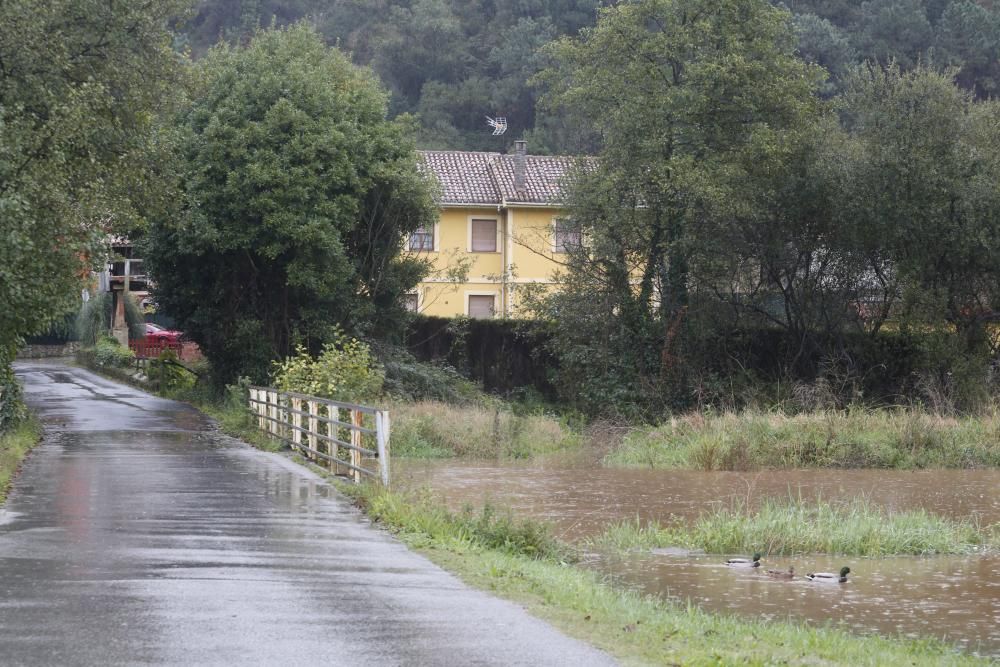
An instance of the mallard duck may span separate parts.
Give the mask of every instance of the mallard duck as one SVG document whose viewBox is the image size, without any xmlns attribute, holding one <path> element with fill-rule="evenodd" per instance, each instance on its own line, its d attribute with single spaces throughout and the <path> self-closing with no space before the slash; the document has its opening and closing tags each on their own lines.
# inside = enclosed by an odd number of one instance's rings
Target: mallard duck
<svg viewBox="0 0 1000 667">
<path fill-rule="evenodd" d="M 724 563 L 728 566 L 733 567 L 759 567 L 760 565 L 761 554 L 758 552 L 753 554 L 752 559 L 744 558 L 733 558 L 729 559 Z"/>
<path fill-rule="evenodd" d="M 847 580 L 847 576 L 850 571 L 850 568 L 845 566 L 840 569 L 839 574 L 818 572 L 819 573 L 810 573 L 806 575 L 806 578 L 811 581 L 823 583 L 845 583 Z"/>
<path fill-rule="evenodd" d="M 787 579 L 789 580 L 795 578 L 794 569 L 791 565 L 787 571 L 777 570 L 767 570 L 767 575 L 773 578 L 780 579 Z"/>
</svg>

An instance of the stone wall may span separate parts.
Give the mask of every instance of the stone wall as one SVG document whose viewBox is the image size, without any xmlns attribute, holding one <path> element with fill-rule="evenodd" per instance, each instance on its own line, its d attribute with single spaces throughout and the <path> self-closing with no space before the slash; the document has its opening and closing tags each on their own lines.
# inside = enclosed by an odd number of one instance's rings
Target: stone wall
<svg viewBox="0 0 1000 667">
<path fill-rule="evenodd" d="M 60 357 L 73 357 L 80 348 L 80 342 L 72 341 L 62 344 L 27 344 L 20 349 L 17 354 L 17 359 L 34 359 Z"/>
</svg>

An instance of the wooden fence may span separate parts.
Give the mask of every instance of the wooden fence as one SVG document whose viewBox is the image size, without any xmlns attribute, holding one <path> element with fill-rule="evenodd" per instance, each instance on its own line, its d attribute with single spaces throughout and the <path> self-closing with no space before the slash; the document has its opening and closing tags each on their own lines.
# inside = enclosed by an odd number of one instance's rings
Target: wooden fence
<svg viewBox="0 0 1000 667">
<path fill-rule="evenodd" d="M 270 436 L 286 442 L 313 462 L 323 462 L 334 474 L 341 474 L 342 469 L 347 471 L 356 483 L 364 476 L 380 479 L 383 485 L 388 486 L 390 481 L 389 452 L 390 419 L 387 411 L 264 387 L 250 387 L 250 410 L 256 415 L 259 427 Z"/>
<path fill-rule="evenodd" d="M 182 344 L 179 342 L 172 342 L 164 340 L 151 340 L 144 338 L 129 341 L 129 347 L 135 354 L 137 358 L 157 358 L 160 354 L 166 350 L 173 350 L 180 359 L 182 352 Z"/>
</svg>

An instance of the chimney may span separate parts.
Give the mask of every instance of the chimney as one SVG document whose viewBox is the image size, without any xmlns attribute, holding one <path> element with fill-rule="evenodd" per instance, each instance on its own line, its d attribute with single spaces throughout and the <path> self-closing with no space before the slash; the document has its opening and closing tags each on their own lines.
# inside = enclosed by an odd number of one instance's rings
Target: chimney
<svg viewBox="0 0 1000 667">
<path fill-rule="evenodd" d="M 526 140 L 516 140 L 514 143 L 513 165 L 514 169 L 514 189 L 519 196 L 526 192 Z"/>
</svg>

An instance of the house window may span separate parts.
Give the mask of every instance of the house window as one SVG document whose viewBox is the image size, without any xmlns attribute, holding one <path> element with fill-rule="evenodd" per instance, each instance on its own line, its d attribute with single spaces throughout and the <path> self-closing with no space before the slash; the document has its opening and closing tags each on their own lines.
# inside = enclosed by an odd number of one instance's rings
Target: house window
<svg viewBox="0 0 1000 667">
<path fill-rule="evenodd" d="M 409 242 L 409 249 L 412 251 L 434 251 L 434 236 L 433 229 L 429 229 L 423 226 L 421 226 L 411 234 Z"/>
<path fill-rule="evenodd" d="M 468 295 L 468 317 L 478 319 L 489 319 L 493 317 L 495 312 L 495 295 Z"/>
<path fill-rule="evenodd" d="M 471 222 L 471 241 L 470 248 L 472 252 L 497 252 L 497 221 L 494 219 L 473 219 Z"/>
<path fill-rule="evenodd" d="M 582 243 L 580 226 L 571 221 L 563 219 L 557 219 L 555 223 L 554 236 L 554 251 L 558 253 L 564 253 L 569 252 L 580 247 Z"/>
<path fill-rule="evenodd" d="M 415 293 L 408 294 L 403 294 L 403 305 L 404 309 L 410 312 L 418 312 L 419 305 L 418 300 L 418 295 Z"/>
</svg>

